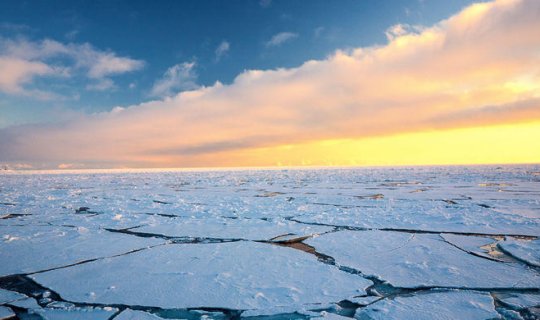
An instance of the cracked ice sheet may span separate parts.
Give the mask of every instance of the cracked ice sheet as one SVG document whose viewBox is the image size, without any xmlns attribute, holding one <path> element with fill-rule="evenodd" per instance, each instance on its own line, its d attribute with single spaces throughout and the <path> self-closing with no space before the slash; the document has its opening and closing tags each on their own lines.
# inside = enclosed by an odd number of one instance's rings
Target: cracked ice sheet
<svg viewBox="0 0 540 320">
<path fill-rule="evenodd" d="M 372 275 L 389 283 L 394 286 L 411 288 L 436 286 L 441 287 L 474 288 L 540 288 L 540 275 L 536 272 L 517 264 L 503 263 L 488 260 L 468 254 L 444 242 L 438 235 L 401 233 L 384 231 L 341 231 L 306 240 L 307 244 L 314 246 L 319 253 L 331 255 L 339 265 L 355 268 L 366 275 Z"/>
<path fill-rule="evenodd" d="M 520 240 L 506 239 L 506 240 L 498 243 L 498 247 L 506 253 L 514 257 L 519 260 L 523 261 L 528 264 L 533 266 L 540 267 L 540 240 L 532 240 L 528 241 L 524 240 Z"/>
<path fill-rule="evenodd" d="M 340 301 L 349 297 L 365 293 L 365 289 L 373 283 L 361 277 L 340 271 L 336 268 L 319 262 L 316 257 L 293 249 L 252 242 L 236 242 L 230 243 L 196 245 L 186 244 L 168 245 L 114 258 L 106 259 L 30 276 L 39 283 L 57 292 L 64 298 L 70 301 L 93 303 L 138 305 L 166 308 L 195 308 L 266 309 L 278 306 L 303 308 L 307 304 L 317 305 Z"/>
<path fill-rule="evenodd" d="M 514 309 L 521 309 L 535 307 L 540 306 L 540 294 L 531 294 L 509 293 L 496 293 L 496 298 L 500 300 L 505 304 L 508 305 Z"/>
<path fill-rule="evenodd" d="M 392 299 L 385 299 L 377 302 L 362 309 L 358 309 L 355 315 L 356 319 L 364 320 L 391 319 L 444 320 L 463 319 L 461 320 L 499 319 L 499 315 L 494 308 L 493 300 L 488 293 L 469 291 L 447 291 L 439 292 L 435 291 L 418 294 L 411 296 L 398 296 Z"/>
<path fill-rule="evenodd" d="M 487 237 L 469 236 L 450 234 L 440 234 L 441 238 L 450 243 L 464 250 L 465 251 L 470 252 L 489 259 L 498 259 L 488 254 L 488 251 L 481 248 L 485 246 L 495 244 L 497 240 Z"/>
<path fill-rule="evenodd" d="M 269 240 L 279 235 L 292 234 L 296 236 L 306 236 L 314 234 L 318 234 L 330 231 L 332 228 L 328 227 L 307 225 L 285 220 L 278 220 L 268 221 L 257 219 L 183 219 L 179 218 L 171 219 L 160 218 L 153 224 L 130 229 L 130 231 L 163 235 L 171 237 L 189 237 L 212 238 L 240 239 L 259 240 Z"/>
<path fill-rule="evenodd" d="M 2 262 L 0 266 L 0 276 L 16 274 L 30 273 L 71 264 L 86 260 L 115 255 L 150 246 L 164 243 L 163 239 L 141 238 L 99 230 L 88 229 L 83 227 L 75 228 L 43 226 L 36 226 L 12 227 L 0 226 L 0 255 Z"/>
<path fill-rule="evenodd" d="M 410 199 L 397 200 L 389 199 L 381 199 L 376 206 L 363 208 L 344 208 L 324 206 L 311 204 L 304 206 L 303 210 L 308 213 L 301 212 L 293 219 L 300 222 L 364 228 L 384 228 L 421 230 L 441 232 L 464 232 L 488 234 L 540 235 L 540 219 L 530 218 L 512 214 L 506 214 L 490 209 L 468 204 L 458 205 L 449 205 L 442 201 L 418 201 Z M 337 199 L 331 203 L 339 203 L 339 199 Z"/>
</svg>

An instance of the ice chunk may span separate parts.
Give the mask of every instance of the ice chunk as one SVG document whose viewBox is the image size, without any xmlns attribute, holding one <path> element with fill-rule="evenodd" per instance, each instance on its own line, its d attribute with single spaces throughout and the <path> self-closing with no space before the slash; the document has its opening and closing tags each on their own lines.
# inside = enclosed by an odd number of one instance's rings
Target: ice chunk
<svg viewBox="0 0 540 320">
<path fill-rule="evenodd" d="M 46 308 L 34 310 L 35 313 L 40 315 L 46 320 L 71 320 L 75 319 L 80 320 L 106 320 L 110 318 L 114 313 L 118 312 L 118 309 L 112 308 L 94 308 L 84 309 L 80 308 L 65 310 L 67 309 L 55 309 Z"/>
<path fill-rule="evenodd" d="M 127 309 L 123 311 L 120 314 L 113 319 L 117 320 L 157 320 L 164 319 L 148 312 L 131 310 L 132 309 Z"/>
<path fill-rule="evenodd" d="M 165 242 L 163 240 L 150 238 L 140 238 L 122 234 L 108 232 L 104 230 L 87 230 L 83 232 L 74 228 L 64 227 L 38 226 L 26 226 L 14 227 L 0 226 L 0 234 L 10 234 L 15 236 L 19 239 L 12 241 L 4 241 L 0 246 L 0 255 L 2 262 L 0 266 L 0 276 L 24 273 L 29 273 L 76 263 L 86 260 L 115 255 Z"/>
<path fill-rule="evenodd" d="M 469 253 L 489 259 L 493 260 L 504 261 L 496 255 L 502 255 L 502 253 L 498 251 L 494 251 L 492 248 L 496 246 L 497 240 L 489 237 L 469 236 L 450 234 L 441 234 L 442 238 L 449 243 Z"/>
<path fill-rule="evenodd" d="M 498 319 L 499 315 L 496 311 L 491 296 L 487 293 L 468 291 L 444 291 L 442 292 L 434 291 L 410 296 L 398 296 L 392 299 L 385 299 L 377 302 L 362 309 L 358 309 L 355 315 L 355 319 L 366 320 L 386 319 L 445 320 L 460 319 L 465 320 L 469 319 L 473 320 L 484 319 Z"/>
<path fill-rule="evenodd" d="M 165 308 L 192 308 L 196 307 L 240 309 L 265 309 L 276 306 L 301 308 L 307 304 L 335 302 L 354 296 L 365 294 L 365 289 L 373 283 L 361 277 L 343 272 L 332 266 L 321 263 L 313 256 L 294 249 L 253 242 L 232 242 L 228 243 L 198 245 L 186 244 L 168 245 L 114 258 L 106 259 L 75 266 L 70 268 L 32 275 L 35 280 L 45 286 L 54 290 L 67 300 L 80 302 L 150 306 Z"/>
<path fill-rule="evenodd" d="M 526 308 L 536 307 L 540 306 L 540 294 L 534 294 L 512 293 L 499 293 L 495 296 L 506 305 L 518 310 Z"/>
<path fill-rule="evenodd" d="M 0 304 L 5 304 L 14 301 L 23 299 L 27 297 L 26 295 L 11 291 L 2 289 L 0 287 Z"/>
<path fill-rule="evenodd" d="M 336 320 L 342 320 L 351 319 L 348 317 L 346 317 L 332 313 L 327 312 L 323 311 L 324 312 L 321 312 L 319 317 L 313 317 L 310 319 L 319 319 Z"/>
<path fill-rule="evenodd" d="M 8 303 L 12 306 L 19 307 L 25 309 L 39 309 L 41 308 L 37 302 L 34 298 L 26 298 L 19 300 Z"/>
<path fill-rule="evenodd" d="M 500 288 L 517 287 L 536 288 L 540 282 L 540 277 L 537 273 L 518 264 L 503 263 L 488 260 L 468 254 L 444 242 L 438 235 L 401 233 L 384 231 L 343 231 L 328 234 L 305 241 L 316 248 L 319 253 L 330 255 L 335 259 L 337 264 L 357 269 L 367 275 L 371 275 L 386 281 L 395 286 L 412 288 L 437 286 L 471 288 Z"/>
<path fill-rule="evenodd" d="M 0 306 L 0 320 L 16 319 L 15 318 L 15 314 L 11 308 L 4 306 Z"/>
<path fill-rule="evenodd" d="M 505 241 L 499 242 L 498 247 L 506 253 L 528 264 L 533 266 L 540 267 L 540 240 L 529 240 L 531 241 L 519 240 L 508 239 Z"/>
</svg>

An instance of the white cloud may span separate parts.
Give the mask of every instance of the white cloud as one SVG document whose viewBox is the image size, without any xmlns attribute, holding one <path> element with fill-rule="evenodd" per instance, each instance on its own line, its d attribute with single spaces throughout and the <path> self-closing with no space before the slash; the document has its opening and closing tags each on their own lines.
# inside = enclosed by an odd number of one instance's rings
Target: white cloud
<svg viewBox="0 0 540 320">
<path fill-rule="evenodd" d="M 265 8 L 269 7 L 272 3 L 272 0 L 260 0 L 259 3 L 260 6 L 264 8 Z"/>
<path fill-rule="evenodd" d="M 180 91 L 196 89 L 199 86 L 196 84 L 197 76 L 194 69 L 197 64 L 194 62 L 183 62 L 185 63 L 178 64 L 171 67 L 166 71 L 162 78 L 156 81 L 153 86 L 150 93 L 151 96 L 158 97 L 170 96 L 177 93 Z"/>
<path fill-rule="evenodd" d="M 210 87 L 195 88 L 194 63 L 179 64 L 171 68 L 155 86 L 154 95 L 168 95 L 183 88 L 194 88 L 168 98 L 127 107 L 121 111 L 86 116 L 74 121 L 57 124 L 16 127 L 0 130 L 0 162 L 100 163 L 139 166 L 186 166 L 219 165 L 242 149 L 308 142 L 323 139 L 358 138 L 444 128 L 454 128 L 540 120 L 540 0 L 501 0 L 470 6 L 458 14 L 422 31 L 395 35 L 386 44 L 337 52 L 326 59 L 309 61 L 296 68 L 271 70 L 248 70 L 241 74 L 229 85 L 216 84 Z"/>
<path fill-rule="evenodd" d="M 282 32 L 275 35 L 268 41 L 264 44 L 268 47 L 271 47 L 278 46 L 284 43 L 292 40 L 298 37 L 298 33 L 286 32 Z"/>
<path fill-rule="evenodd" d="M 0 76 L 0 90 L 9 94 L 29 95 L 37 97 L 34 93 L 38 92 L 45 93 L 36 89 L 28 89 L 24 87 L 32 84 L 34 78 L 45 76 L 55 76 L 70 77 L 79 74 L 95 81 L 86 87 L 90 90 L 102 90 L 114 88 L 114 82 L 108 77 L 141 69 L 144 65 L 144 61 L 118 56 L 113 52 L 97 50 L 89 44 L 76 44 L 72 43 L 64 44 L 54 40 L 47 39 L 35 42 L 23 39 L 12 39 L 0 38 L 0 63 L 9 65 L 2 68 L 3 72 Z"/>
<path fill-rule="evenodd" d="M 230 43 L 227 41 L 223 40 L 217 48 L 216 47 L 215 54 L 215 59 L 217 62 L 220 61 L 223 56 L 227 54 L 230 49 Z"/>
<path fill-rule="evenodd" d="M 97 79 L 117 74 L 120 74 L 141 69 L 144 65 L 142 61 L 122 57 L 118 57 L 112 53 L 106 53 L 89 51 L 88 55 L 92 56 L 84 62 L 88 64 L 88 76 L 91 78 Z"/>
<path fill-rule="evenodd" d="M 19 94 L 24 92 L 23 85 L 32 81 L 33 78 L 38 76 L 51 75 L 55 73 L 54 69 L 46 64 L 41 62 L 30 61 L 13 57 L 0 56 L 0 80 L 0 90 L 7 93 L 14 94 Z"/>
</svg>

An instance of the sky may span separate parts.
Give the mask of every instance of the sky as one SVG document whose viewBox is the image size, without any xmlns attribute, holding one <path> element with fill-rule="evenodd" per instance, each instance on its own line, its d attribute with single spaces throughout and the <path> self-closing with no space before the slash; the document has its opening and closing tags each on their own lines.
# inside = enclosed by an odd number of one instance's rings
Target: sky
<svg viewBox="0 0 540 320">
<path fill-rule="evenodd" d="M 452 1 L 434 0 L 246 1 L 5 1 L 0 2 L 0 165 L 14 169 L 79 168 L 271 166 L 338 165 L 388 165 L 540 163 L 540 0 Z"/>
</svg>

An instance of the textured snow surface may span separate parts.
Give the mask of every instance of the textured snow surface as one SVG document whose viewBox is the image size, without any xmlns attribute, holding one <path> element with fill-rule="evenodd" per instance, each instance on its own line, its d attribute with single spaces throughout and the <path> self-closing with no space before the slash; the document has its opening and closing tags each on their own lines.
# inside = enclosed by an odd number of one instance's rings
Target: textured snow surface
<svg viewBox="0 0 540 320">
<path fill-rule="evenodd" d="M 3 306 L 0 306 L 0 319 L 14 319 L 12 318 L 16 315 L 15 314 L 11 308 Z"/>
<path fill-rule="evenodd" d="M 462 291 L 450 291 L 446 292 L 440 292 L 420 294 L 415 296 L 405 296 L 382 300 L 375 303 L 363 309 L 359 309 L 354 317 L 361 320 L 392 319 L 412 319 L 419 320 L 446 319 L 450 320 L 459 319 L 466 320 L 495 319 L 499 318 L 499 314 L 495 310 L 493 300 L 490 295 L 486 293 Z"/>
<path fill-rule="evenodd" d="M 22 294 L 8 290 L 0 289 L 0 304 L 3 304 L 18 300 L 20 300 L 26 298 L 26 296 Z"/>
<path fill-rule="evenodd" d="M 0 306 L 17 314 L 20 319 L 240 319 L 337 319 L 358 317 L 415 319 L 483 318 L 539 319 L 540 281 L 539 253 L 540 219 L 540 166 L 524 166 L 425 167 L 407 168 L 233 170 L 76 172 L 72 173 L 0 173 Z"/>
<path fill-rule="evenodd" d="M 229 243 L 199 245 L 182 244 L 157 248 L 119 257 L 107 259 L 76 266 L 65 270 L 53 271 L 32 276 L 38 282 L 62 294 L 65 299 L 81 302 L 155 306 L 163 308 L 189 308 L 204 307 L 243 309 L 262 309 L 274 306 L 297 306 L 338 301 L 356 295 L 365 294 L 364 289 L 373 283 L 355 275 L 342 272 L 331 266 L 319 263 L 315 257 L 293 249 L 251 242 L 235 242 Z M 63 279 L 67 278 L 72 279 L 69 283 Z"/>
<path fill-rule="evenodd" d="M 76 263 L 82 261 L 107 256 L 116 255 L 165 242 L 159 239 L 134 238 L 123 234 L 113 233 L 97 229 L 90 229 L 83 227 L 72 228 L 66 227 L 34 226 L 20 226 L 16 227 L 6 226 L 0 226 L 0 234 L 4 234 L 4 240 L 0 246 L 0 255 L 2 259 L 0 266 L 0 276 L 21 273 L 30 273 Z"/>
<path fill-rule="evenodd" d="M 505 240 L 507 241 L 499 242 L 498 246 L 507 253 L 518 259 L 536 267 L 540 267 L 540 241 L 538 240 L 529 241 L 517 240 Z"/>
<path fill-rule="evenodd" d="M 465 254 L 460 250 L 442 241 L 438 235 L 375 231 L 340 231 L 308 240 L 307 243 L 313 246 L 321 253 L 331 255 L 339 265 L 355 268 L 365 274 L 388 282 L 395 286 L 412 288 L 419 287 L 449 287 L 472 288 L 503 288 L 511 287 L 536 288 L 540 283 L 540 273 L 517 264 L 509 264 L 492 261 L 472 255 Z M 352 246 L 346 247 L 342 244 L 346 242 Z"/>
<path fill-rule="evenodd" d="M 532 307 L 536 307 L 540 306 L 540 295 L 526 294 L 507 293 L 497 294 L 497 298 L 505 304 L 509 305 L 515 309 L 520 309 Z"/>
<path fill-rule="evenodd" d="M 158 223 L 153 224 L 130 229 L 131 231 L 162 235 L 169 237 L 214 238 L 231 239 L 270 240 L 278 236 L 291 234 L 298 237 L 322 233 L 332 230 L 332 228 L 326 227 L 305 225 L 285 220 L 273 221 L 269 221 L 257 219 L 235 219 L 217 218 L 210 221 L 206 219 L 178 218 L 171 219 L 161 218 Z"/>
<path fill-rule="evenodd" d="M 67 310 L 59 309 L 39 309 L 34 311 L 46 320 L 70 320 L 74 319 L 89 320 L 106 320 L 110 318 L 117 310 L 107 310 L 97 309 L 81 310 L 65 309 Z"/>
</svg>

